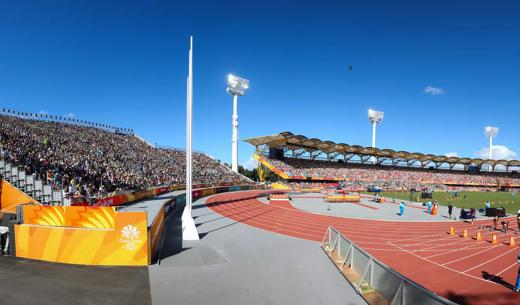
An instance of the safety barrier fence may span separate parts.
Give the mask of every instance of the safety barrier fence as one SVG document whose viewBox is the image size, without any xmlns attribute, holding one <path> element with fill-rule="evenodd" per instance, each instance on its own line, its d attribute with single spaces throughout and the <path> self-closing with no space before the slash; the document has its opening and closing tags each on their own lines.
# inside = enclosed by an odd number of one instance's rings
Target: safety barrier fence
<svg viewBox="0 0 520 305">
<path fill-rule="evenodd" d="M 395 271 L 366 252 L 331 226 L 329 226 L 326 234 L 322 242 L 322 248 L 340 271 L 362 297 L 370 304 L 411 305 L 423 304 L 434 305 L 439 305 L 444 304 L 455 305 L 457 304 L 444 298 L 430 291 Z"/>
</svg>

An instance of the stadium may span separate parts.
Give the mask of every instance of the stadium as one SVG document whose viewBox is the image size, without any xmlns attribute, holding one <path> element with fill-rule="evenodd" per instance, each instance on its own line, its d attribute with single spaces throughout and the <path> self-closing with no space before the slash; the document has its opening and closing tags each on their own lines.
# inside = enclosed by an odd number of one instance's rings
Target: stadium
<svg viewBox="0 0 520 305">
<path fill-rule="evenodd" d="M 424 5 L 390 7 L 360 8 L 350 3 L 338 5 L 337 12 L 318 7 L 253 4 L 193 4 L 157 1 L 153 4 L 109 2 L 109 8 L 97 3 L 13 6 L 11 11 L 34 28 L 0 14 L 0 30 L 14 23 L 0 57 L 0 141 L 0 304 L 113 305 L 211 304 L 392 305 L 520 305 L 520 161 L 509 147 L 493 144 L 500 131 L 504 142 L 516 141 L 515 126 L 509 119 L 517 107 L 487 100 L 485 87 L 477 96 L 489 105 L 465 104 L 471 87 L 455 87 L 474 76 L 456 62 L 450 62 L 450 73 L 437 71 L 438 61 L 415 60 L 419 53 L 446 60 L 454 57 L 472 67 L 473 54 L 445 54 L 417 37 L 416 26 L 423 32 L 431 22 L 440 33 L 462 32 L 472 43 L 471 32 L 488 33 L 487 28 L 439 28 Z M 431 79 L 451 85 L 450 90 L 428 85 L 419 93 L 401 92 L 423 85 Z M 490 145 L 475 153 L 473 133 L 474 125 Z M 413 76 L 404 77 L 393 66 L 378 59 L 386 54 Z M 491 85 L 492 99 L 517 97 L 517 90 L 509 96 Z M 334 70 L 345 55 L 352 57 L 358 64 Z M 26 33 L 39 44 L 18 45 Z M 365 46 L 358 48 L 342 40 L 343 35 Z M 239 138 L 239 100 L 244 118 Z M 374 109 L 367 100 L 386 99 Z M 476 15 L 495 15 L 490 7 Z M 396 40 L 392 33 L 412 33 Z M 236 67 L 247 73 L 226 74 Z M 479 122 L 483 116 L 496 123 Z M 179 43 L 169 45 L 172 34 Z M 230 110 L 218 103 L 225 99 Z M 175 60 L 167 61 L 174 49 Z M 461 78 L 456 67 L 466 72 Z M 24 102 L 28 97 L 39 102 Z"/>
</svg>

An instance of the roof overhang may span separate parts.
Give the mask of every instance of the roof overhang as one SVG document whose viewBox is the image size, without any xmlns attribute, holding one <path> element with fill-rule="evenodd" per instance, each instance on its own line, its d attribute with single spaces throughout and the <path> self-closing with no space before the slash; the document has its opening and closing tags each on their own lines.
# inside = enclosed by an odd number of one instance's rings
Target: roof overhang
<svg viewBox="0 0 520 305">
<path fill-rule="evenodd" d="M 358 145 L 351 145 L 343 143 L 336 143 L 332 141 L 325 141 L 315 138 L 308 138 L 302 135 L 296 135 L 291 132 L 280 132 L 282 133 L 267 136 L 263 136 L 245 139 L 244 141 L 256 147 L 264 145 L 274 148 L 288 149 L 293 150 L 298 149 L 302 149 L 308 152 L 314 152 L 318 151 L 328 154 L 332 153 L 345 154 L 354 154 L 366 156 L 370 156 L 415 162 L 419 161 L 425 164 L 430 162 L 439 163 L 445 163 L 453 165 L 459 164 L 464 165 L 473 165 L 481 166 L 484 164 L 488 164 L 492 166 L 500 165 L 507 166 L 520 166 L 520 161 L 516 160 L 485 160 L 478 158 L 471 158 L 449 157 L 442 155 L 425 154 L 416 152 L 399 151 L 395 151 L 391 149 L 381 149 L 370 147 L 365 147 Z"/>
</svg>

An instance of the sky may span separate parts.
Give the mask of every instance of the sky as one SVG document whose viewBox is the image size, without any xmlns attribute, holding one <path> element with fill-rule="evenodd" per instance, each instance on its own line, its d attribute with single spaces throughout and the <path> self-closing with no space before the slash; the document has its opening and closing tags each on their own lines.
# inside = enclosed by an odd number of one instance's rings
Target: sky
<svg viewBox="0 0 520 305">
<path fill-rule="evenodd" d="M 80 119 L 134 129 L 136 133 L 152 143 L 183 148 L 185 144 L 186 83 L 189 36 L 194 35 L 194 87 L 193 148 L 228 163 L 231 158 L 231 133 L 232 97 L 225 92 L 227 75 L 233 73 L 250 80 L 250 89 L 239 100 L 239 140 L 286 131 L 326 140 L 367 146 L 371 145 L 371 128 L 367 119 L 367 109 L 372 108 L 385 112 L 385 118 L 377 131 L 377 147 L 465 157 L 486 156 L 488 142 L 482 129 L 489 125 L 501 128 L 493 149 L 497 158 L 517 158 L 520 151 L 518 115 L 520 111 L 520 4 L 516 1 L 206 1 L 199 0 L 183 1 L 109 1 L 51 1 L 0 0 L 0 105 L 14 110 L 73 116 Z M 239 141 L 239 163 L 251 166 L 252 145 Z"/>
</svg>

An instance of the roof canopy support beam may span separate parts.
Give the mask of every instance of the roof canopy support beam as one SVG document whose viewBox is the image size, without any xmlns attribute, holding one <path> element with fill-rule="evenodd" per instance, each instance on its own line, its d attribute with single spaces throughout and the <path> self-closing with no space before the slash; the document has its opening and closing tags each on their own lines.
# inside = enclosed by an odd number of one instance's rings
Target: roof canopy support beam
<svg viewBox="0 0 520 305">
<path fill-rule="evenodd" d="M 362 164 L 365 164 L 371 157 L 372 156 L 366 155 L 360 155 L 360 159 Z"/>
<path fill-rule="evenodd" d="M 313 161 L 314 160 L 321 154 L 323 153 L 320 151 L 312 151 L 314 152 L 308 152 L 310 153 L 310 157 Z"/>
<path fill-rule="evenodd" d="M 327 153 L 327 158 L 328 160 L 332 160 L 336 158 L 339 154 L 337 153 Z"/>
<path fill-rule="evenodd" d="M 299 157 L 306 153 L 307 152 L 303 149 L 295 149 L 291 150 L 292 155 L 296 157 Z"/>
<path fill-rule="evenodd" d="M 354 158 L 354 154 L 343 154 L 343 157 L 344 161 L 348 162 L 353 156 Z"/>
<path fill-rule="evenodd" d="M 386 157 L 377 157 L 377 164 L 381 164 L 390 158 Z"/>
<path fill-rule="evenodd" d="M 418 162 L 418 160 L 414 160 L 416 159 L 412 160 L 409 160 L 406 162 L 409 167 L 411 167 L 414 163 Z"/>
</svg>

